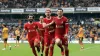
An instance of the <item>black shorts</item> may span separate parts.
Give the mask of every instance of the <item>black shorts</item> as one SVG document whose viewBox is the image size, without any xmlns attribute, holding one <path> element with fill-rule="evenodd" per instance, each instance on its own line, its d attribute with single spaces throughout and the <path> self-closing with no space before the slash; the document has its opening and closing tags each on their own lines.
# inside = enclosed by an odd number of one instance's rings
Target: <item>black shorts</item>
<svg viewBox="0 0 100 56">
<path fill-rule="evenodd" d="M 83 37 L 79 37 L 79 41 L 83 41 Z"/>
<path fill-rule="evenodd" d="M 6 38 L 2 40 L 6 41 L 4 42 L 7 42 L 8 38 Z"/>
<path fill-rule="evenodd" d="M 20 40 L 20 36 L 16 36 L 18 37 L 15 39 L 19 41 Z"/>
</svg>

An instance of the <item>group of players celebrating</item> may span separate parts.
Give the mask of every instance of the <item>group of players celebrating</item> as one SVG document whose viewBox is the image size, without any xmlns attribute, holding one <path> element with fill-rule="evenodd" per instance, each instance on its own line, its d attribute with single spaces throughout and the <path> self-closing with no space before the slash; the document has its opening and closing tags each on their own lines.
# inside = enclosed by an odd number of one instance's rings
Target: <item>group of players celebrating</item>
<svg viewBox="0 0 100 56">
<path fill-rule="evenodd" d="M 41 53 L 42 51 L 41 56 L 43 56 L 43 51 L 45 55 L 46 56 L 53 56 L 54 46 L 56 43 L 57 45 L 61 50 L 61 56 L 69 56 L 68 43 L 68 36 L 69 26 L 68 19 L 64 16 L 63 15 L 63 9 L 59 8 L 57 11 L 57 16 L 51 16 L 52 11 L 50 10 L 52 9 L 48 8 L 45 10 L 45 15 L 46 15 L 45 19 L 42 15 L 41 17 L 40 15 L 39 22 L 34 22 L 34 15 L 30 14 L 30 16 L 29 14 L 27 18 L 28 22 L 24 24 L 24 31 L 23 29 L 22 34 L 20 31 L 18 27 L 17 28 L 15 32 L 16 38 L 16 43 L 15 47 L 19 46 L 19 42 L 20 38 L 23 39 L 27 39 L 34 55 L 37 56 L 38 56 L 36 52 L 35 48 L 37 48 L 37 51 L 40 52 L 41 50 Z M 7 45 L 8 45 L 11 51 L 11 46 L 7 43 L 8 35 L 8 29 L 5 24 L 2 25 L 3 29 L 2 32 L 2 36 L 4 40 L 4 48 L 1 50 L 5 50 Z M 81 47 L 82 50 L 84 47 L 82 42 L 84 37 L 84 32 L 83 27 L 84 26 L 80 25 L 79 31 L 76 37 L 79 37 L 79 43 Z M 26 38 L 24 38 L 25 33 L 27 33 Z"/>
<path fill-rule="evenodd" d="M 40 21 L 38 22 L 33 22 L 34 18 L 34 17 L 33 15 L 29 15 L 28 18 L 27 16 L 28 22 L 24 24 L 24 30 L 22 34 L 22 37 L 26 31 L 27 32 L 27 36 L 28 40 L 29 43 L 31 48 L 32 48 L 32 51 L 35 56 L 38 56 L 36 52 L 35 48 L 37 48 L 37 51 L 40 52 L 40 47 L 42 47 L 42 51 L 41 49 L 42 53 L 41 56 L 43 56 L 43 50 L 45 55 L 46 56 L 50 55 L 48 56 L 53 56 L 54 46 L 56 43 L 57 45 L 61 50 L 61 55 L 64 56 L 69 56 L 68 43 L 68 39 L 67 37 L 69 25 L 68 23 L 68 19 L 64 16 L 63 15 L 63 11 L 60 7 L 57 11 L 57 16 L 53 17 L 55 16 L 51 16 L 52 11 L 51 10 L 50 8 L 47 8 L 45 12 L 46 17 L 44 19 L 41 15 L 40 17 Z M 44 48 L 45 46 L 45 50 Z M 49 51 L 50 49 L 50 53 Z"/>
</svg>

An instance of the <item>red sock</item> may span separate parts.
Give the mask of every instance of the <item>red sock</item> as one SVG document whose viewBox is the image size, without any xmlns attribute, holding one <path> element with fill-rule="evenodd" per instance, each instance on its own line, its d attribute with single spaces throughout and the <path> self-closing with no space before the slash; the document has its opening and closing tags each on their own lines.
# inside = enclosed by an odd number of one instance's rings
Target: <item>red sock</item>
<svg viewBox="0 0 100 56">
<path fill-rule="evenodd" d="M 53 52 L 54 48 L 52 45 L 50 48 L 50 56 L 53 56 Z"/>
<path fill-rule="evenodd" d="M 61 52 L 65 51 L 64 50 L 61 44 L 57 46 L 61 49 Z"/>
<path fill-rule="evenodd" d="M 69 56 L 69 50 L 67 48 L 65 51 L 65 56 Z"/>
<path fill-rule="evenodd" d="M 42 42 L 42 54 L 44 50 L 44 44 Z"/>
<path fill-rule="evenodd" d="M 34 46 L 32 49 L 33 54 L 36 56 L 37 56 L 37 54 Z"/>
<path fill-rule="evenodd" d="M 46 48 L 45 51 L 45 56 L 48 56 L 49 48 Z"/>
</svg>

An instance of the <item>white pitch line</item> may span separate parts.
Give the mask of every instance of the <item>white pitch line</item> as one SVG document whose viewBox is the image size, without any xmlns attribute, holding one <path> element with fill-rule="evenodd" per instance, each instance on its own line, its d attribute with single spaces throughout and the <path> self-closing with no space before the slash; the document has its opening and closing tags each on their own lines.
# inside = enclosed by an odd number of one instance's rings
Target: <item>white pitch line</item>
<svg viewBox="0 0 100 56">
<path fill-rule="evenodd" d="M 82 50 L 79 51 L 83 51 L 91 49 L 98 47 L 100 47 L 100 46 L 95 46 L 91 47 L 85 48 Z M 73 54 L 80 52 L 78 51 L 74 52 L 70 53 Z"/>
<path fill-rule="evenodd" d="M 92 46 L 94 47 L 89 47 L 82 50 L 81 51 L 92 49 L 98 47 L 100 47 L 100 46 Z"/>
</svg>

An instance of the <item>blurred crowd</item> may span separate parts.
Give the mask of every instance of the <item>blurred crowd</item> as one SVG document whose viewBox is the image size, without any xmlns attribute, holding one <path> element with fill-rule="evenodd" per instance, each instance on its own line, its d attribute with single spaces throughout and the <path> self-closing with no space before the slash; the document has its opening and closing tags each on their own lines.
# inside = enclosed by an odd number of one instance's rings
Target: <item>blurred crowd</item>
<svg viewBox="0 0 100 56">
<path fill-rule="evenodd" d="M 0 8 L 39 8 L 46 7 L 48 0 L 0 0 Z"/>
<path fill-rule="evenodd" d="M 52 0 L 52 2 L 51 7 L 55 8 L 60 7 L 72 7 L 71 4 L 72 3 L 67 1 L 69 0 Z"/>
<path fill-rule="evenodd" d="M 100 24 L 94 25 L 96 24 L 83 24 L 84 33 L 84 37 L 89 41 L 91 40 L 96 41 L 94 40 L 100 41 Z M 75 40 L 76 40 L 77 37 L 76 37 L 79 30 L 79 25 L 78 24 L 74 24 L 70 25 L 69 35 L 68 33 L 70 41 Z"/>
<path fill-rule="evenodd" d="M 63 8 L 70 7 L 99 7 L 100 5 L 100 0 L 52 0 L 52 5 L 50 6 L 55 8 L 58 7 L 65 7 Z"/>
<path fill-rule="evenodd" d="M 0 0 L 0 8 L 45 8 L 48 4 L 52 6 L 49 6 L 55 8 L 60 7 L 65 7 L 63 8 L 70 7 L 99 7 L 100 5 L 100 0 Z M 52 3 L 51 4 L 48 2 L 52 1 Z"/>
<path fill-rule="evenodd" d="M 99 7 L 100 5 L 100 0 L 75 0 L 74 2 L 74 6 L 77 7 Z"/>
</svg>

